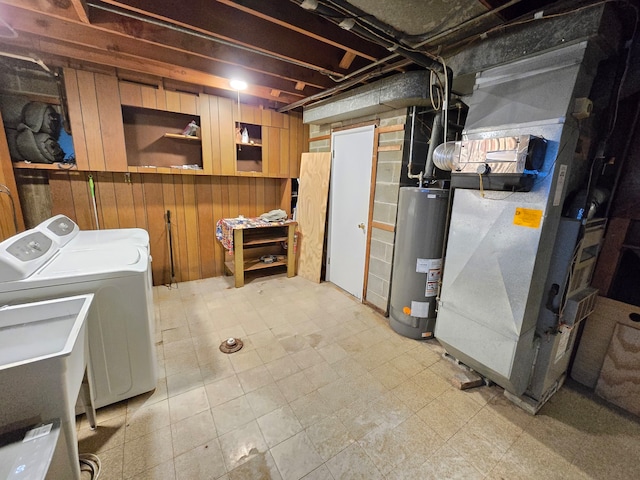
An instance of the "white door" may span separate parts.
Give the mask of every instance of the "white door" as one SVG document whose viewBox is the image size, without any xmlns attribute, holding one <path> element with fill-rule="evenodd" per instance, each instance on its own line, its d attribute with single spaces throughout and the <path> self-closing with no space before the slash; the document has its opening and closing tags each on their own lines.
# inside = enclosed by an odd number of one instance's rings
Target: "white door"
<svg viewBox="0 0 640 480">
<path fill-rule="evenodd" d="M 360 300 L 363 295 L 366 244 L 368 224 L 374 133 L 374 125 L 336 132 L 332 134 L 332 148 L 333 152 L 330 187 L 329 218 L 326 278 Z"/>
</svg>

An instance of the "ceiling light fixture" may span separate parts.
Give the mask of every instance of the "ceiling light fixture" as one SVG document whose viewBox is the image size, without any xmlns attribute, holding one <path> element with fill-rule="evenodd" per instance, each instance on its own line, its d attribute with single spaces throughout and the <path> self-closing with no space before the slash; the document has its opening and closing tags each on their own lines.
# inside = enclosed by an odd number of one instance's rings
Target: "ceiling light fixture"
<svg viewBox="0 0 640 480">
<path fill-rule="evenodd" d="M 247 89 L 248 85 L 245 81 L 237 79 L 231 79 L 230 81 L 230 85 L 232 89 L 239 91 Z"/>
</svg>

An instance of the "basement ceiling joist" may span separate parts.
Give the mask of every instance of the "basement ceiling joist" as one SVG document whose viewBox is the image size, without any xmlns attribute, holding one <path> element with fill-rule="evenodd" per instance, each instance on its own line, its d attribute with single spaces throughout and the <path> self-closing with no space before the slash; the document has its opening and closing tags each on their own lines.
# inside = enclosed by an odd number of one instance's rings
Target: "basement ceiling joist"
<svg viewBox="0 0 640 480">
<path fill-rule="evenodd" d="M 250 85 L 242 100 L 275 108 L 304 104 L 309 99 L 361 85 L 377 77 L 427 67 L 436 54 L 445 56 L 470 39 L 476 42 L 479 34 L 523 14 L 530 16 L 554 2 L 546 0 L 306 0 L 302 9 L 302 0 L 191 0 L 185 3 L 174 0 L 0 0 L 0 18 L 7 24 L 0 31 L 0 51 L 35 56 L 54 65 L 85 65 L 89 68 L 107 67 L 126 76 L 146 75 L 212 89 L 223 95 L 235 96 L 227 81 L 233 77 L 243 77 Z M 569 0 L 562 3 L 564 9 L 586 2 Z M 342 21 L 346 29 L 337 26 Z"/>
</svg>

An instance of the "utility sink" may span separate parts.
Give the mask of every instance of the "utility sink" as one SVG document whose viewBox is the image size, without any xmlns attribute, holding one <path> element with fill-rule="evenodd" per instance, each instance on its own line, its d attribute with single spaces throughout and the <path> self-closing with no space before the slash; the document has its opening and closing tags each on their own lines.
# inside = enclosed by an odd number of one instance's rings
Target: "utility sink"
<svg viewBox="0 0 640 480">
<path fill-rule="evenodd" d="M 75 408 L 88 360 L 88 338 L 86 330 L 86 320 L 94 294 L 61 298 L 0 308 L 0 406 L 0 433 L 8 429 L 59 418 L 66 445 L 66 466 L 69 470 L 61 472 L 59 478 L 79 478 L 77 439 L 75 425 Z"/>
</svg>

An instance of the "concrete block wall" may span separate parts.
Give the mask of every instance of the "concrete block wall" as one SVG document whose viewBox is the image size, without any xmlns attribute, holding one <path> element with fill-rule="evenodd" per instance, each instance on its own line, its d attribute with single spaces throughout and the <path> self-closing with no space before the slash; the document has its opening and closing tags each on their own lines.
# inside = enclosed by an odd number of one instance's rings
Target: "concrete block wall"
<svg viewBox="0 0 640 480">
<path fill-rule="evenodd" d="M 369 266 L 365 299 L 369 303 L 384 313 L 388 313 L 388 307 L 395 235 L 393 229 L 395 228 L 402 161 L 404 134 L 403 130 L 380 133 L 378 139 L 378 147 L 390 146 L 388 147 L 400 146 L 399 150 L 387 150 L 378 152 L 376 169 L 375 190 L 373 208 L 373 221 L 379 224 L 383 224 L 386 229 L 372 227 L 369 260 Z M 335 124 L 317 125 L 310 125 L 309 152 L 329 152 L 331 148 L 330 135 L 332 129 L 376 121 L 380 127 L 405 124 L 407 120 L 407 109 L 401 109 L 373 116 L 357 118 Z"/>
</svg>

